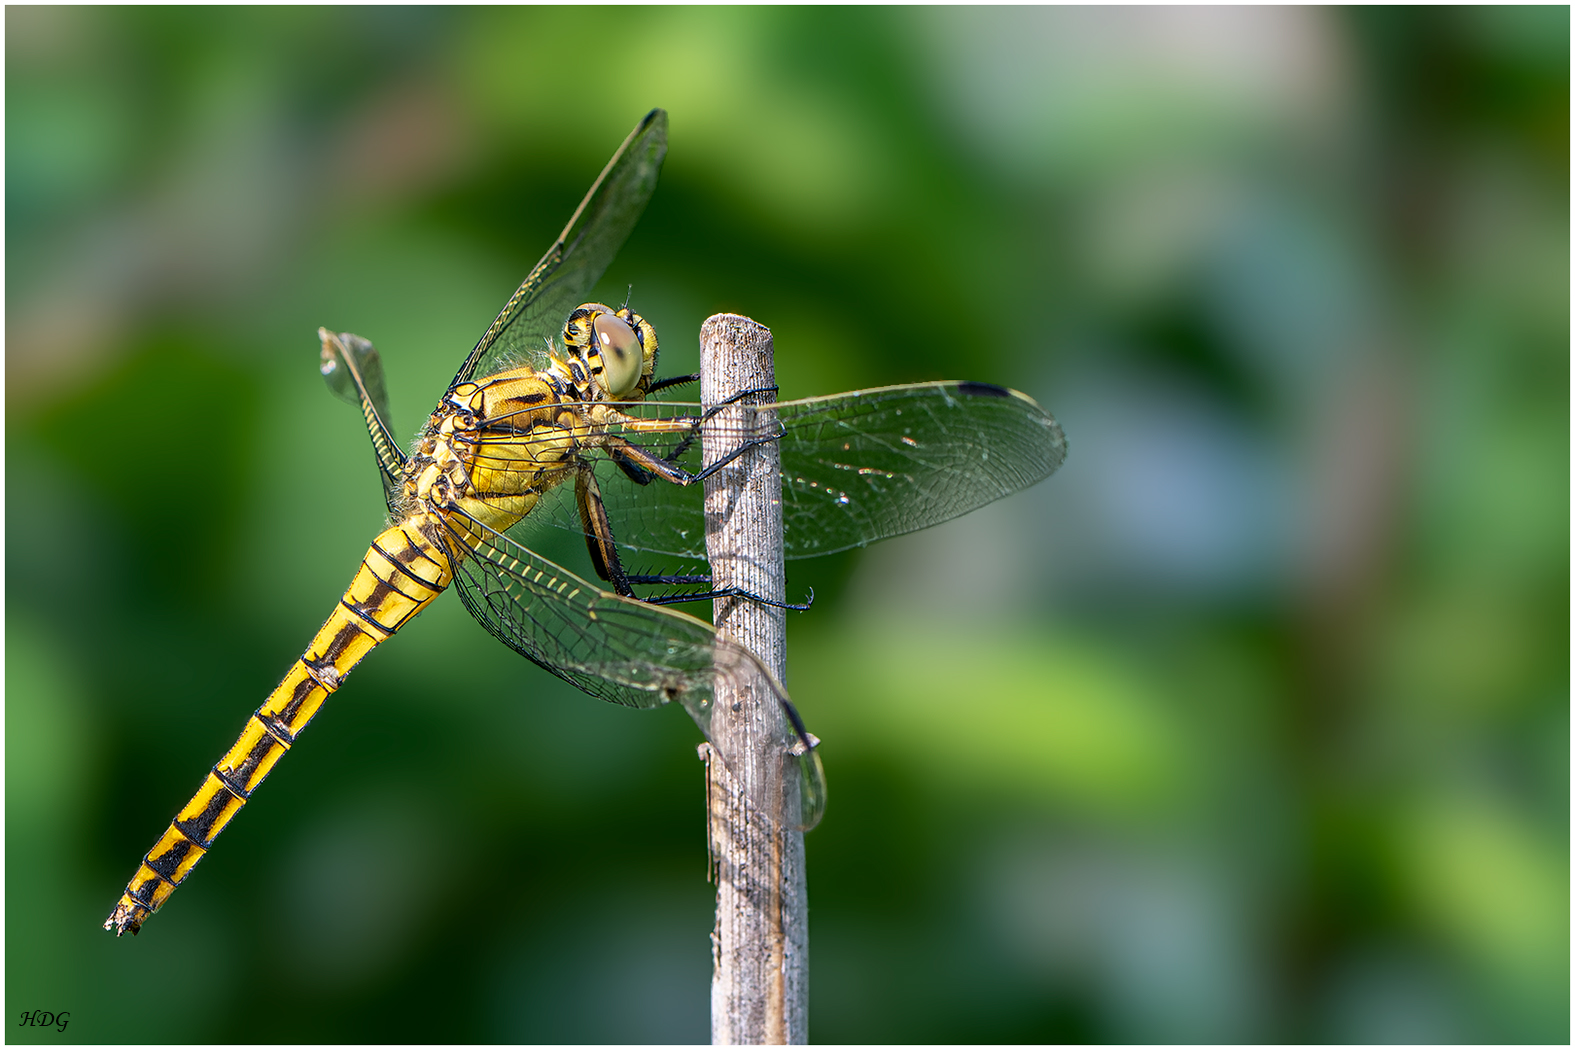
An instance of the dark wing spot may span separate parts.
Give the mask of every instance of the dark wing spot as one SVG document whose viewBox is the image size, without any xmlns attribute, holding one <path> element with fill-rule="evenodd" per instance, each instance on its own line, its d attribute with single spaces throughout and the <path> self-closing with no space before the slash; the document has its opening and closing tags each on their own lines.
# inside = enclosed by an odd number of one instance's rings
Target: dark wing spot
<svg viewBox="0 0 1575 1050">
<path fill-rule="evenodd" d="M 957 384 L 958 392 L 965 395 L 980 396 L 988 396 L 1005 398 L 1011 396 L 1010 391 L 1000 386 L 983 382 L 965 381 Z"/>
</svg>

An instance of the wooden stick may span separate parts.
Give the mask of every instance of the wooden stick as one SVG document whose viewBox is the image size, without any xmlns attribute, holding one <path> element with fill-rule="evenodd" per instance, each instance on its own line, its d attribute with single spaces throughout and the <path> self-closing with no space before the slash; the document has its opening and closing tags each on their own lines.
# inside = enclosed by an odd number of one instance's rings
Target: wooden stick
<svg viewBox="0 0 1575 1050">
<path fill-rule="evenodd" d="M 713 756 L 708 765 L 709 838 L 717 886 L 716 926 L 713 933 L 712 1044 L 799 1044 L 807 1042 L 807 917 L 802 833 L 767 819 L 746 801 L 746 783 L 757 789 L 753 797 L 797 797 L 796 769 L 784 760 L 775 699 L 770 696 L 732 696 L 727 683 L 719 683 L 711 730 L 719 748 L 742 759 L 730 770 Z M 705 481 L 707 549 L 715 588 L 735 587 L 778 602 L 785 598 L 779 447 L 773 441 L 749 450 Z M 746 391 L 764 391 L 723 412 L 740 419 L 758 415 L 748 405 L 775 401 L 771 332 L 748 318 L 723 313 L 709 318 L 701 328 L 701 401 L 714 406 Z M 785 611 L 744 598 L 715 599 L 713 614 L 718 633 L 755 653 L 781 682 L 785 678 Z M 734 450 L 727 440 L 706 436 L 702 449 L 707 466 Z"/>
</svg>

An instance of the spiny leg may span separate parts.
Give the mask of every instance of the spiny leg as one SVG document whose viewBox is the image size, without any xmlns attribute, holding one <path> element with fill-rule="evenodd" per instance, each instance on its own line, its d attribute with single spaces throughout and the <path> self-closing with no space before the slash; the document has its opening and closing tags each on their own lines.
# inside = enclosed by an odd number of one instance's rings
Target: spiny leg
<svg viewBox="0 0 1575 1050">
<path fill-rule="evenodd" d="M 676 386 L 699 382 L 701 374 L 697 372 L 687 375 L 675 376 L 653 381 L 646 391 L 647 395 L 668 388 Z"/>
<path fill-rule="evenodd" d="M 621 596 L 634 597 L 633 585 L 678 586 L 708 586 L 714 581 L 709 574 L 662 575 L 627 573 L 621 563 L 612 529 L 592 466 L 583 460 L 576 474 L 576 503 L 591 562 L 598 577 L 610 583 Z M 747 598 L 770 606 L 798 611 L 806 610 L 813 599 L 812 592 L 807 603 L 800 604 L 775 601 L 737 587 L 641 598 L 649 604 L 662 605 L 727 597 Z M 630 443 L 624 442 L 622 451 L 643 464 L 672 466 Z M 630 469 L 640 469 L 648 479 L 657 475 L 655 471 L 629 465 L 615 452 L 614 457 L 631 477 L 637 479 Z"/>
<path fill-rule="evenodd" d="M 733 597 L 744 598 L 767 606 L 794 611 L 807 611 L 815 600 L 812 589 L 802 604 L 770 599 L 739 587 L 727 587 L 702 591 L 640 598 L 649 605 L 668 605 L 694 601 Z M 712 575 L 633 575 L 626 577 L 631 584 L 650 585 L 705 585 L 713 582 Z"/>
</svg>

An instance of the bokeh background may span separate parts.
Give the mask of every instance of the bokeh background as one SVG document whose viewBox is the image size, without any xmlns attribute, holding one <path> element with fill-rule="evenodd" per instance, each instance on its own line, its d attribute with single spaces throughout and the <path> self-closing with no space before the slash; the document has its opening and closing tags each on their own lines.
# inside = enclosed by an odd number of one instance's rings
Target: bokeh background
<svg viewBox="0 0 1575 1050">
<path fill-rule="evenodd" d="M 953 376 L 1008 384 L 1033 394 L 1065 424 L 1070 459 L 1048 483 L 935 531 L 789 570 L 789 590 L 818 597 L 791 625 L 789 685 L 823 745 L 832 794 L 826 822 L 809 837 L 812 1037 L 819 1041 L 1568 1041 L 1569 1035 L 1569 17 L 1567 9 L 665 10 L 115 10 L 6 9 L 6 1007 L 71 1012 L 68 1031 L 9 1028 L 18 1041 L 705 1041 L 711 913 L 696 730 L 680 712 L 633 714 L 576 695 L 496 643 L 448 596 L 361 667 L 192 879 L 135 941 L 98 929 L 135 863 L 329 611 L 383 514 L 365 431 L 316 374 L 318 324 L 370 336 L 385 354 L 397 429 L 412 434 L 455 367 L 635 121 L 654 104 L 671 110 L 671 151 L 652 206 L 601 287 L 654 320 L 670 373 L 692 368 L 699 322 L 716 309 L 745 312 L 773 328 L 786 397 Z"/>
</svg>

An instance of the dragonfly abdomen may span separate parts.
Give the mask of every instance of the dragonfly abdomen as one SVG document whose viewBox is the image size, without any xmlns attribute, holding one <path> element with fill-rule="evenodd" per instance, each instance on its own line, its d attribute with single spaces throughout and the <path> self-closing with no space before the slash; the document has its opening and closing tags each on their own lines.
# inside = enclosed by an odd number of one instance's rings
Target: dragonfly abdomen
<svg viewBox="0 0 1575 1050">
<path fill-rule="evenodd" d="M 248 719 L 235 744 L 212 768 L 203 784 L 145 856 L 104 926 L 119 934 L 134 932 L 174 892 L 340 683 L 366 654 L 393 634 L 447 587 L 453 576 L 450 560 L 433 538 L 439 526 L 425 514 L 415 515 L 381 533 L 372 543 L 349 587 L 302 657 L 296 661 L 267 700 Z"/>
</svg>

